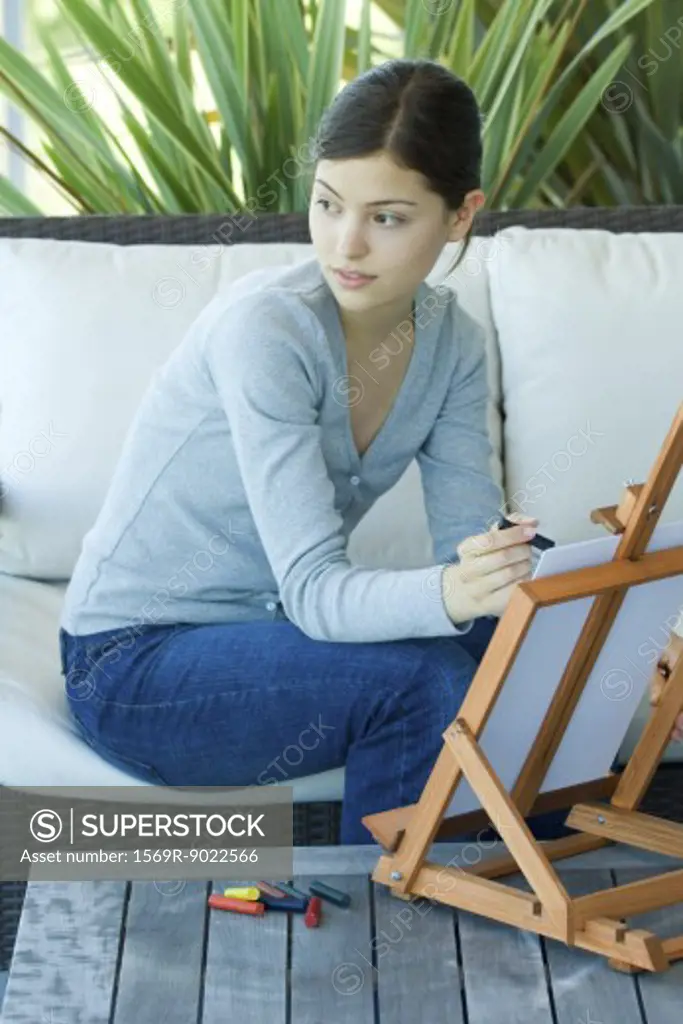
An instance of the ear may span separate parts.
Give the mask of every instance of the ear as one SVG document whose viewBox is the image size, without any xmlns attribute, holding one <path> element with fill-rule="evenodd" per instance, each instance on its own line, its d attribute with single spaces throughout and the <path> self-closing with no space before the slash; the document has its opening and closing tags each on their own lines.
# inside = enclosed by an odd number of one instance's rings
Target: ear
<svg viewBox="0 0 683 1024">
<path fill-rule="evenodd" d="M 482 190 L 476 189 L 467 193 L 460 208 L 452 215 L 449 241 L 457 241 L 463 238 L 471 227 L 475 215 L 478 209 L 484 205 L 485 201 L 485 195 Z"/>
</svg>

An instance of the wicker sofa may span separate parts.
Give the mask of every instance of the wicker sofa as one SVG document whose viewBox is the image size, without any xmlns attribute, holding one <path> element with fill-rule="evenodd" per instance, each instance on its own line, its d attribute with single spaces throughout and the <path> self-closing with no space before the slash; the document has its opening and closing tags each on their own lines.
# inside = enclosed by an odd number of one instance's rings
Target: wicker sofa
<svg viewBox="0 0 683 1024">
<path fill-rule="evenodd" d="M 67 240 L 128 246 L 153 245 L 206 246 L 219 241 L 221 245 L 276 243 L 310 243 L 306 214 L 294 213 L 250 217 L 248 230 L 233 232 L 227 242 L 224 229 L 228 217 L 222 215 L 156 216 L 98 216 L 75 218 L 22 218 L 0 219 L 0 238 L 23 238 Z M 492 236 L 508 227 L 593 229 L 618 233 L 683 232 L 683 207 L 615 208 L 576 208 L 568 210 L 485 212 L 477 217 L 475 231 L 476 236 Z M 294 826 L 295 845 L 334 844 L 338 839 L 340 799 L 304 799 L 295 803 Z M 661 766 L 651 785 L 642 809 L 683 822 L 683 765 L 679 759 L 672 758 Z M 0 883 L 0 971 L 9 961 L 25 886 L 21 883 Z M 9 784 L 0 771 L 0 784 Z"/>
</svg>

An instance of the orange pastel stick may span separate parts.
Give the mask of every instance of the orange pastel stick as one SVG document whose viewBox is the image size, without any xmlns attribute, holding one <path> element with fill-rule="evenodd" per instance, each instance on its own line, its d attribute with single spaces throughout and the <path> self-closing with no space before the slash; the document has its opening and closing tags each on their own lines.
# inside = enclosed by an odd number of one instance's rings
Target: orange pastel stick
<svg viewBox="0 0 683 1024">
<path fill-rule="evenodd" d="M 265 906 L 262 902 L 248 901 L 238 898 L 232 898 L 223 896 L 216 894 L 211 894 L 208 899 L 209 906 L 218 909 L 237 912 L 238 913 L 256 915 L 262 915 L 265 911 Z"/>
</svg>

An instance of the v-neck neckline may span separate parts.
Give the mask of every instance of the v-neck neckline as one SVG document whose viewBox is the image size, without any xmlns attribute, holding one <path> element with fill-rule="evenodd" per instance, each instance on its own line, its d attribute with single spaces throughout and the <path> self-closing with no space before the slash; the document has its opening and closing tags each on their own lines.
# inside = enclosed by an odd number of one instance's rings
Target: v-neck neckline
<svg viewBox="0 0 683 1024">
<path fill-rule="evenodd" d="M 412 388 L 425 347 L 424 335 L 425 331 L 419 324 L 416 312 L 424 299 L 427 286 L 422 281 L 413 300 L 412 316 L 413 326 L 413 349 L 405 373 L 393 402 L 378 431 L 362 454 L 358 450 L 353 434 L 351 415 L 351 408 L 347 401 L 343 404 L 344 414 L 344 432 L 350 460 L 355 471 L 360 475 L 390 432 L 394 423 L 398 418 Z M 335 347 L 342 374 L 342 380 L 348 381 L 357 374 L 349 374 L 348 355 L 345 336 L 336 300 L 330 289 L 330 300 L 336 313 L 335 322 Z"/>
</svg>

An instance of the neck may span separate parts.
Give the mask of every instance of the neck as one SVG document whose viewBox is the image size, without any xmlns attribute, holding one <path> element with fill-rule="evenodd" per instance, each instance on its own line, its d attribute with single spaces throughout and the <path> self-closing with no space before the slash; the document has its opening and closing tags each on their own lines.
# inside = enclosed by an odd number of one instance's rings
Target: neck
<svg viewBox="0 0 683 1024">
<path fill-rule="evenodd" d="M 348 348 L 360 354 L 365 354 L 392 335 L 413 341 L 414 335 L 414 301 L 407 308 L 404 302 L 400 309 L 388 311 L 384 308 L 367 312 L 349 314 L 347 310 L 340 309 L 340 318 Z"/>
</svg>

